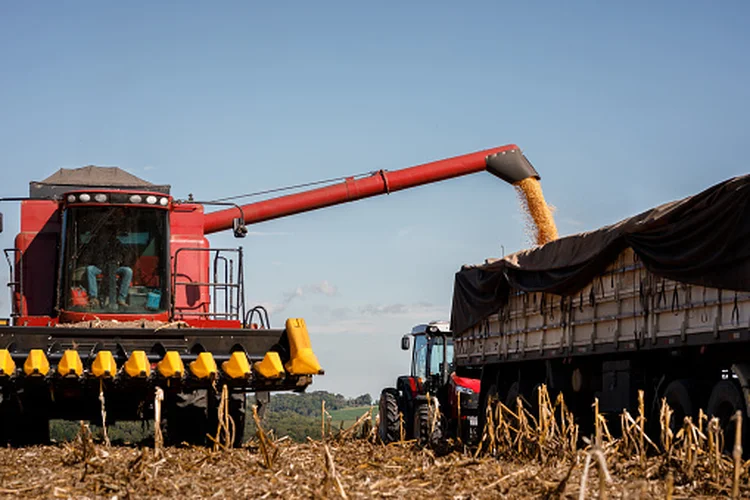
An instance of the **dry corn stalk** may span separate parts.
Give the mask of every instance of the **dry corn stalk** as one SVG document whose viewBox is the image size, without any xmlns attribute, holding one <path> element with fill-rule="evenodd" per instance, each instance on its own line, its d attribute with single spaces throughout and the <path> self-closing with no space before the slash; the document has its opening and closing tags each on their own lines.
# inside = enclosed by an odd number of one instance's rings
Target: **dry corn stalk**
<svg viewBox="0 0 750 500">
<path fill-rule="evenodd" d="M 671 428 L 671 421 L 673 412 L 666 402 L 666 398 L 662 398 L 660 412 L 661 442 L 662 448 L 667 455 L 668 459 L 672 453 L 672 447 L 674 435 Z"/>
<path fill-rule="evenodd" d="M 270 470 L 277 455 L 278 449 L 274 443 L 268 438 L 262 426 L 257 410 L 257 405 L 253 405 L 252 408 L 253 419 L 256 426 L 256 435 L 259 441 L 261 452 L 263 456 L 265 467 Z"/>
<path fill-rule="evenodd" d="M 154 447 L 155 457 L 158 457 L 162 453 L 163 441 L 163 435 L 161 429 L 161 404 L 164 398 L 164 393 L 162 387 L 157 387 L 155 391 L 155 397 L 154 406 L 155 410 L 154 419 Z"/>
<path fill-rule="evenodd" d="M 99 398 L 101 406 L 101 410 L 102 428 L 104 443 L 106 447 L 110 447 L 111 445 L 108 435 L 106 420 L 106 410 L 104 392 L 103 385 L 103 381 L 104 380 L 100 379 Z"/>
<path fill-rule="evenodd" d="M 741 471 L 742 445 L 742 414 L 740 410 L 737 410 L 733 418 L 735 425 L 735 440 L 733 450 L 733 477 L 732 498 L 735 499 L 739 498 L 739 482 Z"/>
<path fill-rule="evenodd" d="M 403 414 L 402 412 L 399 412 L 399 420 L 400 442 L 404 442 L 405 440 L 405 432 Z"/>
<path fill-rule="evenodd" d="M 644 442 L 644 438 L 646 437 L 645 430 L 645 412 L 644 393 L 643 389 L 638 391 L 639 431 L 639 446 L 641 465 L 645 467 L 646 457 Z"/>
<path fill-rule="evenodd" d="M 236 431 L 234 421 L 229 413 L 229 405 L 228 388 L 225 384 L 222 388 L 219 406 L 217 410 L 218 416 L 218 422 L 216 436 L 211 438 L 214 443 L 214 451 L 218 451 L 219 447 L 229 449 L 233 446 L 235 433 Z"/>
</svg>

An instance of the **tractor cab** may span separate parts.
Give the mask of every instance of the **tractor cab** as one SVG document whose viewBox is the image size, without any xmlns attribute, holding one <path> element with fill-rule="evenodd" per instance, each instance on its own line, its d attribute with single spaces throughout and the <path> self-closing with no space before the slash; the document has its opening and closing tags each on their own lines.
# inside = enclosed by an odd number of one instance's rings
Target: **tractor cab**
<svg viewBox="0 0 750 500">
<path fill-rule="evenodd" d="M 453 370 L 453 338 L 447 322 L 436 322 L 414 326 L 412 332 L 402 338 L 402 350 L 409 350 L 411 346 L 411 341 L 413 338 L 413 345 L 411 367 L 411 377 L 416 378 L 423 387 L 423 391 L 435 394 L 448 383 L 450 375 Z"/>
</svg>

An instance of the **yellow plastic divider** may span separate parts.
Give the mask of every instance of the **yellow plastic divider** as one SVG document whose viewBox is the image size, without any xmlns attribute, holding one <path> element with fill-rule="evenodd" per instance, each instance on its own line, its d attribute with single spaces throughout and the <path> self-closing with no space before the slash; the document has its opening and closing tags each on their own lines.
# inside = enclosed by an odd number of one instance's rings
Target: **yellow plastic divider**
<svg viewBox="0 0 750 500">
<path fill-rule="evenodd" d="M 315 355 L 312 350 L 308 332 L 304 319 L 300 318 L 289 318 L 286 322 L 286 330 L 290 348 L 290 359 L 285 366 L 288 372 L 292 374 L 303 375 L 311 375 L 323 373 L 323 371 Z"/>
<path fill-rule="evenodd" d="M 265 354 L 265 355 L 262 361 L 256 362 L 254 364 L 254 369 L 263 377 L 269 379 L 276 379 L 281 378 L 284 374 L 284 368 L 278 353 L 270 351 Z"/>
<path fill-rule="evenodd" d="M 94 376 L 98 378 L 106 378 L 113 377 L 117 371 L 117 366 L 111 351 L 99 351 L 91 367 L 91 371 Z"/>
<path fill-rule="evenodd" d="M 9 351 L 6 349 L 0 349 L 0 377 L 7 377 L 11 376 L 15 373 L 16 367 L 15 363 L 12 358 Z"/>
<path fill-rule="evenodd" d="M 177 351 L 167 351 L 163 359 L 157 364 L 157 369 L 161 375 L 167 378 L 180 378 L 185 372 L 184 365 L 182 359 Z"/>
<path fill-rule="evenodd" d="M 62 376 L 81 376 L 83 372 L 83 367 L 81 359 L 77 351 L 73 350 L 66 350 L 57 366 L 57 372 Z"/>
<path fill-rule="evenodd" d="M 213 356 L 210 352 L 201 352 L 195 361 L 191 362 L 189 366 L 193 375 L 200 379 L 204 379 L 213 376 L 217 373 L 217 366 Z"/>
<path fill-rule="evenodd" d="M 31 349 L 24 364 L 24 373 L 28 376 L 45 376 L 49 373 L 50 366 L 46 356 L 41 349 Z"/>
<path fill-rule="evenodd" d="M 125 373 L 129 376 L 134 378 L 141 377 L 148 377 L 151 372 L 151 368 L 145 352 L 141 350 L 137 350 L 132 352 L 124 367 Z"/>
<path fill-rule="evenodd" d="M 251 371 L 248 359 L 244 352 L 238 351 L 234 351 L 231 355 L 229 360 L 222 363 L 222 369 L 231 379 L 248 379 L 251 375 Z"/>
</svg>

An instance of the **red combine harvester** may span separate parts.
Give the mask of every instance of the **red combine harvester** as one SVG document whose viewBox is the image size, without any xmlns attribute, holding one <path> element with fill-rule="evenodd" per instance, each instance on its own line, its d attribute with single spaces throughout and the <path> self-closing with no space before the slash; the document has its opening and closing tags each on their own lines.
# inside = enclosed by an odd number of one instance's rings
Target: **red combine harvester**
<svg viewBox="0 0 750 500">
<path fill-rule="evenodd" d="M 231 229 L 238 238 L 247 234 L 246 225 L 486 170 L 511 183 L 538 175 L 515 144 L 390 172 L 380 171 L 324 187 L 240 206 L 234 204 L 176 200 L 169 194 L 170 186 L 156 186 L 116 168 L 87 167 L 60 171 L 43 181 L 30 183 L 30 197 L 3 200 L 21 202 L 21 226 L 13 249 L 4 250 L 10 266 L 12 305 L 10 324 L 0 327 L 0 439 L 15 444 L 40 443 L 49 440 L 49 418 L 101 421 L 100 392 L 106 396 L 107 422 L 153 418 L 154 388 L 161 387 L 165 394 L 163 414 L 169 441 L 203 443 L 208 430 L 215 430 L 217 396 L 226 385 L 231 395 L 229 411 L 236 425 L 235 444 L 242 441 L 246 394 L 290 390 L 303 391 L 322 370 L 313 352 L 304 319 L 288 318 L 283 329 L 271 329 L 267 312 L 261 307 L 245 308 L 242 248 L 211 248 L 205 235 Z M 204 214 L 204 206 L 226 205 L 230 208 Z"/>
</svg>

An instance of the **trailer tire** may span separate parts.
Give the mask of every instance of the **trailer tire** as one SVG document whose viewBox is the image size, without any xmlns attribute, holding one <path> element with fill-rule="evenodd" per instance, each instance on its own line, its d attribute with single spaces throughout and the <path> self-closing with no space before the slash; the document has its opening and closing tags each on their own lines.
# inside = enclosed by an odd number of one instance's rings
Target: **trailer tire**
<svg viewBox="0 0 750 500">
<path fill-rule="evenodd" d="M 731 453 L 734 445 L 736 427 L 732 418 L 738 409 L 742 414 L 743 430 L 747 429 L 747 418 L 746 409 L 742 392 L 739 386 L 731 380 L 722 380 L 713 386 L 709 400 L 707 409 L 709 417 L 717 417 L 724 432 L 724 453 Z M 743 431 L 743 435 L 748 434 Z"/>
<path fill-rule="evenodd" d="M 688 379 L 679 379 L 673 381 L 668 384 L 663 393 L 663 397 L 670 408 L 673 412 L 670 424 L 671 429 L 675 434 L 683 425 L 684 417 L 692 417 L 694 414 L 694 405 L 691 396 L 692 385 Z M 657 413 L 661 408 L 657 408 Z"/>
<path fill-rule="evenodd" d="M 521 392 L 521 388 L 520 383 L 517 381 L 511 384 L 506 395 L 504 404 L 507 408 L 513 412 L 515 412 L 517 407 L 517 401 L 520 396 L 523 401 L 523 396 Z"/>
<path fill-rule="evenodd" d="M 378 435 L 381 441 L 386 444 L 400 440 L 400 425 L 398 401 L 394 389 L 384 389 L 381 393 L 379 404 L 379 412 Z"/>
</svg>

